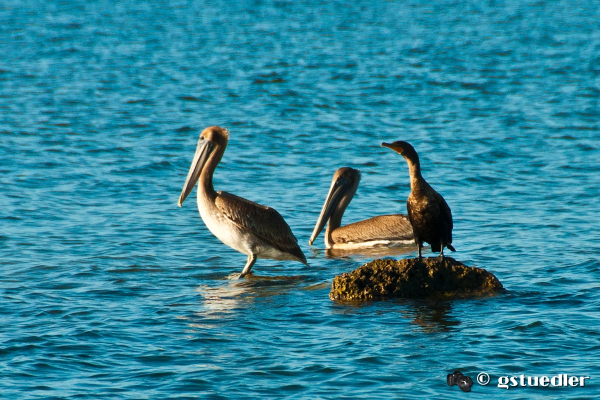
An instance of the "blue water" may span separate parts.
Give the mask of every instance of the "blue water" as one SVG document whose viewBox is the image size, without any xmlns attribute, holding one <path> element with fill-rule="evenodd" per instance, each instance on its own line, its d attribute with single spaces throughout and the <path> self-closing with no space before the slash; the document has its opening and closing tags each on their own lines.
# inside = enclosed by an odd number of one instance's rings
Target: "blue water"
<svg viewBox="0 0 600 400">
<path fill-rule="evenodd" d="M 595 1 L 410 1 L 350 2 L 174 1 L 142 2 L 1 0 L 0 7 L 0 398 L 14 399 L 292 398 L 296 399 L 463 398 L 470 396 L 446 385 L 446 374 L 457 368 L 474 379 L 482 370 L 493 376 L 490 386 L 474 385 L 471 397 L 523 399 L 540 398 L 599 398 L 600 394 L 600 8 Z M 364 178 L 344 220 L 349 223 L 379 214 L 404 212 L 409 189 L 406 162 L 380 145 L 382 141 L 409 140 L 420 154 L 424 176 L 445 198 L 454 212 L 454 258 L 495 273 L 509 293 L 492 298 L 441 302 L 406 300 L 348 304 L 328 300 L 332 278 L 371 260 L 367 257 L 325 258 L 321 236 L 312 250 L 307 243 L 335 170 L 343 165 L 361 169 Z M 290 225 L 312 265 L 259 259 L 253 279 L 236 281 L 227 278 L 242 270 L 246 257 L 220 243 L 202 223 L 192 195 L 180 210 L 177 202 L 201 129 L 214 123 L 230 129 L 231 140 L 215 176 L 215 187 L 276 208 Z M 497 388 L 499 376 L 560 374 L 590 376 L 585 388 Z"/>
</svg>

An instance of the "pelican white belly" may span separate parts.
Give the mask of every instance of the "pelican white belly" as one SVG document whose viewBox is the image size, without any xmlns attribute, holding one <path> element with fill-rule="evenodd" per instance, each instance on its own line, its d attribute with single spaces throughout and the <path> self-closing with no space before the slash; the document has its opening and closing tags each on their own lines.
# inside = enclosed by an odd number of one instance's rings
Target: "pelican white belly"
<svg viewBox="0 0 600 400">
<path fill-rule="evenodd" d="M 202 219 L 209 230 L 223 243 L 241 253 L 248 255 L 252 254 L 252 239 L 250 234 L 244 231 L 232 222 L 207 199 L 202 199 L 200 191 L 198 191 L 197 204 Z"/>
</svg>

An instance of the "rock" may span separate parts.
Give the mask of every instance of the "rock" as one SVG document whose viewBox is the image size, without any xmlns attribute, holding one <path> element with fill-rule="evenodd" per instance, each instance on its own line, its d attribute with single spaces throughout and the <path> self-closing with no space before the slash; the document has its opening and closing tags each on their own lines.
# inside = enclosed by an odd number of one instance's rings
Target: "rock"
<svg viewBox="0 0 600 400">
<path fill-rule="evenodd" d="M 469 267 L 450 257 L 441 258 L 433 258 L 395 260 L 387 259 L 380 259 L 372 261 L 351 272 L 336 276 L 333 281 L 330 296 L 330 300 L 358 300 L 381 299 L 396 297 L 410 298 L 439 297 L 445 298 L 489 295 L 503 291 L 503 286 L 493 274 L 481 268 Z"/>
</svg>

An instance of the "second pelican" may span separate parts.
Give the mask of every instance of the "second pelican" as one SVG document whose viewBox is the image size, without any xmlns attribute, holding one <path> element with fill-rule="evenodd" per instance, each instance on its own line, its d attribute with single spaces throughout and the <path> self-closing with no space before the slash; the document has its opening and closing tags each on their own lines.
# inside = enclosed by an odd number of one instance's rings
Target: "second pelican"
<svg viewBox="0 0 600 400">
<path fill-rule="evenodd" d="M 212 233 L 226 245 L 248 256 L 247 262 L 240 276 L 242 277 L 249 273 L 257 258 L 299 261 L 308 266 L 305 256 L 298 245 L 297 241 L 290 228 L 281 215 L 275 210 L 223 191 L 216 192 L 213 187 L 213 174 L 223 155 L 229 139 L 229 130 L 216 126 L 205 128 L 200 136 L 194 157 L 178 203 L 180 207 L 186 198 L 191 192 L 198 181 L 197 202 L 200 214 L 205 224 Z"/>
<path fill-rule="evenodd" d="M 349 167 L 342 167 L 335 172 L 330 189 L 315 227 L 309 241 L 310 246 L 322 230 L 326 222 L 329 221 L 325 235 L 325 244 L 327 249 L 353 249 L 380 246 L 389 246 L 411 244 L 413 240 L 413 234 L 411 225 L 406 215 L 398 214 L 377 216 L 372 218 L 347 225 L 341 227 L 341 221 L 345 210 L 351 201 L 357 189 L 360 179 L 360 171 Z"/>
</svg>

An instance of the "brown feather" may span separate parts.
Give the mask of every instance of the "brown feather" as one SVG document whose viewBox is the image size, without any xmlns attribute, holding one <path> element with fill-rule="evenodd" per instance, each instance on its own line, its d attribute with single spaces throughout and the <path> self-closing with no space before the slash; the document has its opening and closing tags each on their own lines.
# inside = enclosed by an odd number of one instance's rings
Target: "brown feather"
<svg viewBox="0 0 600 400">
<path fill-rule="evenodd" d="M 415 241 L 421 243 L 426 242 L 430 244 L 433 252 L 439 252 L 441 249 L 441 245 L 449 245 L 452 241 L 452 233 L 453 223 L 450 209 L 443 197 L 423 181 L 421 184 L 418 192 L 412 191 L 407 201 L 407 205 L 408 215 L 415 234 Z"/>
<path fill-rule="evenodd" d="M 412 228 L 407 217 L 399 213 L 394 215 L 388 215 L 378 216 L 337 228 L 332 233 L 332 240 L 336 243 L 353 243 L 368 242 L 378 240 L 408 240 L 412 239 Z"/>
<path fill-rule="evenodd" d="M 293 234 L 289 226 L 278 212 L 274 209 L 226 192 L 218 191 L 215 204 L 223 214 L 239 227 L 258 237 L 279 250 L 292 255 L 302 262 L 306 264 L 306 259 L 299 246 L 296 238 Z"/>
</svg>

